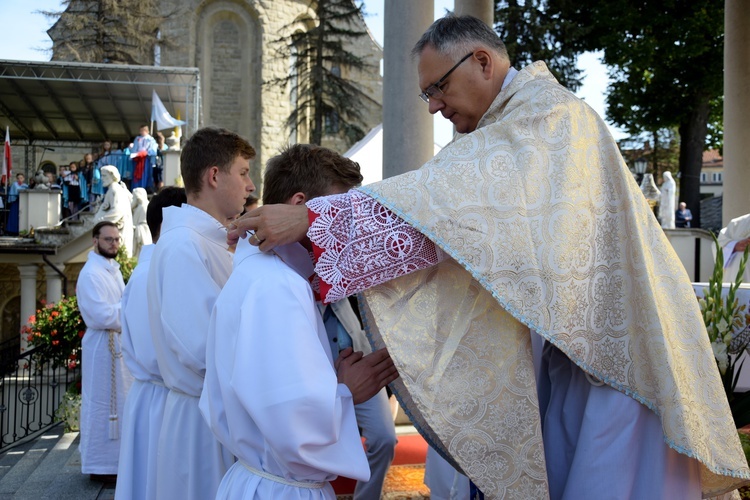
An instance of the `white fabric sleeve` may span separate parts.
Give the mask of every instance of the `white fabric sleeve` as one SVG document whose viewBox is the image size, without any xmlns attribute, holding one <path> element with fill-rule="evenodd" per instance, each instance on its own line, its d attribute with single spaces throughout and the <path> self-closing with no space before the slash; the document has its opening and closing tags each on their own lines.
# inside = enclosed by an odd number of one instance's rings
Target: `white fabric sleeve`
<svg viewBox="0 0 750 500">
<path fill-rule="evenodd" d="M 161 319 L 166 346 L 185 367 L 203 377 L 205 372 L 205 354 L 210 315 L 221 288 L 212 277 L 206 259 L 202 258 L 203 250 L 194 248 L 194 243 L 190 242 L 183 245 L 175 245 L 168 258 L 163 260 L 162 268 L 159 272 L 163 277 Z"/>
<path fill-rule="evenodd" d="M 347 387 L 337 382 L 337 376 L 319 336 L 317 312 L 310 286 L 293 283 L 288 275 L 278 274 L 278 280 L 269 281 L 265 287 L 251 287 L 238 313 L 241 317 L 230 383 L 239 400 L 258 427 L 277 461 L 290 471 L 292 477 L 301 478 L 313 476 L 320 471 L 365 480 L 369 477 L 362 477 L 363 469 L 352 457 L 363 456 L 351 394 Z"/>
<path fill-rule="evenodd" d="M 88 329 L 121 331 L 121 302 L 108 302 L 107 298 L 111 297 L 111 292 L 105 284 L 105 280 L 113 278 L 98 270 L 93 273 L 88 272 L 80 274 L 76 287 L 77 299 L 81 313 Z"/>
</svg>

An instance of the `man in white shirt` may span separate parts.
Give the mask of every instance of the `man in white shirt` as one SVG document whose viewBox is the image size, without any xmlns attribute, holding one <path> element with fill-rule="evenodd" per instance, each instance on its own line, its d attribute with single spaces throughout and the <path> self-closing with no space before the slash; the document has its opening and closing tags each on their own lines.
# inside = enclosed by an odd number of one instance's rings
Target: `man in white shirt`
<svg viewBox="0 0 750 500">
<path fill-rule="evenodd" d="M 115 260 L 120 243 L 120 232 L 113 222 L 103 221 L 96 224 L 92 232 L 94 249 L 89 252 L 88 258 L 79 275 L 76 290 L 80 310 L 87 329 L 82 341 L 82 400 L 80 424 L 81 432 L 80 448 L 82 473 L 91 475 L 91 479 L 112 482 L 117 473 L 123 410 L 125 400 L 132 378 L 122 360 L 120 341 L 121 323 L 120 319 L 121 299 L 125 287 L 119 265 Z"/>
<path fill-rule="evenodd" d="M 135 379 L 126 399 L 123 415 L 122 443 L 120 451 L 118 478 L 115 498 L 124 500 L 133 499 L 156 500 L 156 452 L 168 390 L 159 371 L 149 324 L 147 289 L 147 281 L 154 244 L 142 247 L 137 265 L 124 291 L 122 301 L 122 350 L 125 363 Z M 171 206 L 180 206 L 187 201 L 184 188 L 170 186 L 161 190 L 149 203 L 146 219 L 154 242 L 158 240 L 162 219 L 162 209 Z"/>
<path fill-rule="evenodd" d="M 242 239 L 237 246 L 233 273 L 217 300 L 212 315 L 207 345 L 206 378 L 200 407 L 215 436 L 239 458 L 225 476 L 217 494 L 219 499 L 306 499 L 336 499 L 329 481 L 340 475 L 366 482 L 371 475 L 357 428 L 354 405 L 369 400 L 398 375 L 384 349 L 363 357 L 349 348 L 342 351 L 335 366 L 325 327 L 310 283 L 314 275 L 309 250 L 298 243 L 276 248 L 274 253 L 265 254 Z M 346 191 L 361 182 L 358 165 L 325 148 L 296 144 L 270 160 L 266 168 L 264 202 L 299 204 L 317 196 Z"/>
<path fill-rule="evenodd" d="M 180 207 L 170 207 L 164 210 L 161 235 L 153 253 L 148 279 L 149 320 L 160 373 L 169 392 L 166 403 L 157 454 L 157 497 L 161 499 L 202 500 L 213 498 L 224 474 L 234 461 L 234 457 L 216 440 L 200 414 L 198 403 L 203 384 L 209 318 L 215 301 L 231 271 L 232 257 L 227 247 L 225 222 L 234 218 L 242 211 L 246 198 L 255 188 L 249 176 L 249 162 L 255 155 L 255 151 L 247 141 L 227 130 L 209 127 L 198 130 L 187 141 L 181 153 L 181 170 L 188 202 Z"/>
</svg>

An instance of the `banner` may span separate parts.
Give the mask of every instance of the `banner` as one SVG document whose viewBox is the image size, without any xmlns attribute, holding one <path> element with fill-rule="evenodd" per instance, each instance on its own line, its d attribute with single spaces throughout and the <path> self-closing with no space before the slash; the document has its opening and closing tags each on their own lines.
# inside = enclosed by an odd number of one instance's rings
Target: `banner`
<svg viewBox="0 0 750 500">
<path fill-rule="evenodd" d="M 151 121 L 157 123 L 156 130 L 162 130 L 185 124 L 187 122 L 173 118 L 167 110 L 155 90 L 152 90 L 152 108 Z"/>
<path fill-rule="evenodd" d="M 10 143 L 9 128 L 10 127 L 6 126 L 6 132 L 4 146 L 4 150 L 2 166 L 0 184 L 6 185 L 11 182 L 12 168 L 12 161 Z"/>
</svg>

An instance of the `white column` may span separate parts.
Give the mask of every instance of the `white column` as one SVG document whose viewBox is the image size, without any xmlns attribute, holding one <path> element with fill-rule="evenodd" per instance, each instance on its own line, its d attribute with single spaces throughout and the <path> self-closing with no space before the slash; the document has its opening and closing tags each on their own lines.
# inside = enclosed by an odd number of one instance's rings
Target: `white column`
<svg viewBox="0 0 750 500">
<path fill-rule="evenodd" d="M 475 17 L 485 22 L 488 26 L 493 27 L 494 23 L 494 2 L 491 0 L 455 0 L 454 12 L 457 16 L 470 15 Z"/>
<path fill-rule="evenodd" d="M 36 264 L 18 265 L 20 275 L 21 287 L 21 301 L 20 305 L 21 325 L 27 325 L 29 317 L 35 314 L 36 310 L 36 285 L 38 268 Z M 21 352 L 25 351 L 28 347 L 28 343 L 25 336 L 21 334 Z"/>
<path fill-rule="evenodd" d="M 62 285 L 62 277 L 53 268 L 45 264 L 44 268 L 46 280 L 46 299 L 47 303 L 56 303 L 61 299 L 63 294 Z M 55 267 L 62 272 L 64 269 L 64 264 L 54 263 Z"/>
<path fill-rule="evenodd" d="M 724 143 L 723 156 L 724 166 L 723 189 L 723 224 L 725 225 L 732 219 L 750 212 L 750 21 L 750 0 L 725 0 L 724 72 Z"/>
<path fill-rule="evenodd" d="M 427 105 L 418 97 L 419 90 L 416 60 L 411 57 L 411 49 L 433 21 L 434 9 L 434 0 L 385 0 L 384 17 L 384 66 L 383 89 L 383 179 L 418 168 L 434 155 L 433 118 L 428 111 Z"/>
</svg>

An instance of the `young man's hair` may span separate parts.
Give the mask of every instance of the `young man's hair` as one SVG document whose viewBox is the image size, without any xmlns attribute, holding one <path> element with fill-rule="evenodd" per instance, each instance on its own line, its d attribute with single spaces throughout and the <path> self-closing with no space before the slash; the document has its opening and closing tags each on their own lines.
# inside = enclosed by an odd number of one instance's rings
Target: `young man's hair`
<svg viewBox="0 0 750 500">
<path fill-rule="evenodd" d="M 263 204 L 284 203 L 295 194 L 299 192 L 303 192 L 308 200 L 325 194 L 334 186 L 350 189 L 360 184 L 363 180 L 359 165 L 351 160 L 327 148 L 308 144 L 295 144 L 284 148 L 280 153 L 269 160 L 266 165 L 263 188 Z"/>
<path fill-rule="evenodd" d="M 180 206 L 187 201 L 186 193 L 184 188 L 173 186 L 168 186 L 159 191 L 150 201 L 148 205 L 146 217 L 148 226 L 154 242 L 158 240 L 160 234 L 160 230 L 163 219 L 163 208 L 171 206 Z"/>
<path fill-rule="evenodd" d="M 229 172 L 232 164 L 238 156 L 248 160 L 253 159 L 256 153 L 253 147 L 244 139 L 238 135 L 228 130 L 214 127 L 207 127 L 198 130 L 187 140 L 180 154 L 181 172 L 187 195 L 198 194 L 202 188 L 202 177 L 205 171 L 214 166 L 225 172 Z"/>
<path fill-rule="evenodd" d="M 100 235 L 101 229 L 105 227 L 113 227 L 119 230 L 119 229 L 116 224 L 110 221 L 99 221 L 94 227 L 92 231 L 92 237 L 96 238 Z"/>
</svg>

